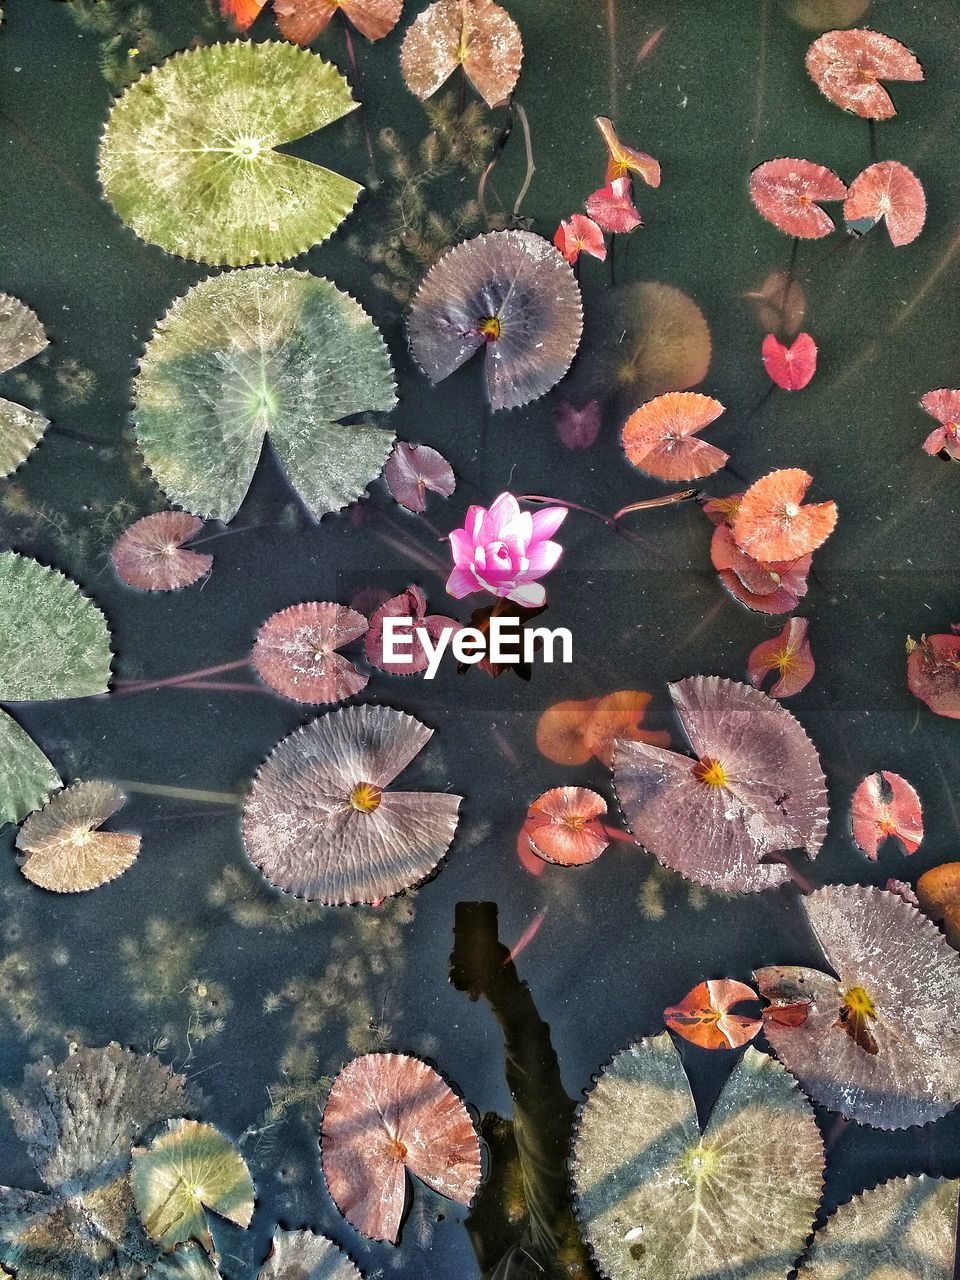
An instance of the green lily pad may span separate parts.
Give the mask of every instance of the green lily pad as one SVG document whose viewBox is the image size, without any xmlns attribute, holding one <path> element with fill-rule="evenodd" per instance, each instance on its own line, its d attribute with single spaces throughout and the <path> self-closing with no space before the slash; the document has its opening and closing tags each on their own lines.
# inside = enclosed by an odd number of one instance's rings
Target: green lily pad
<svg viewBox="0 0 960 1280">
<path fill-rule="evenodd" d="M 958 1181 L 923 1176 L 892 1179 L 843 1203 L 818 1232 L 798 1273 L 798 1280 L 953 1280 L 957 1233 Z"/>
<path fill-rule="evenodd" d="M 159 485 L 174 502 L 197 514 L 229 521 L 236 513 L 250 485 L 267 433 L 303 503 L 319 518 L 356 500 L 382 469 L 394 441 L 391 432 L 367 422 L 348 424 L 342 420 L 367 412 L 391 410 L 396 401 L 392 367 L 384 340 L 362 307 L 327 280 L 289 269 L 265 267 L 207 278 L 175 302 L 149 341 L 136 383 L 134 418 L 139 446 Z"/>
<path fill-rule="evenodd" d="M 352 1262 L 332 1240 L 306 1230 L 294 1231 L 278 1230 L 273 1238 L 270 1253 L 259 1273 L 258 1280 L 361 1280 L 361 1274 Z"/>
<path fill-rule="evenodd" d="M 168 1250 L 192 1239 L 211 1252 L 214 1247 L 206 1216 L 206 1209 L 242 1227 L 249 1226 L 255 1203 L 255 1188 L 244 1160 L 226 1137 L 213 1127 L 191 1120 L 169 1121 L 168 1128 L 147 1148 L 133 1148 L 130 1183 L 138 1213 L 148 1236 Z"/>
<path fill-rule="evenodd" d="M 40 808 L 61 785 L 62 781 L 50 762 L 25 731 L 4 711 L 0 709 L 0 827 L 9 822 L 18 823 L 31 812 Z"/>
<path fill-rule="evenodd" d="M 703 1132 L 678 1050 L 667 1032 L 621 1050 L 603 1070 L 581 1110 L 574 1146 L 573 1176 L 576 1208 L 587 1240 L 607 1277 L 617 1280 L 784 1280 L 802 1251 L 816 1212 L 822 1184 L 823 1146 L 811 1106 L 778 1061 L 749 1047 L 725 1083 Z"/>
<path fill-rule="evenodd" d="M 48 345 L 48 339 L 35 313 L 19 300 L 8 295 L 0 294 L 0 374 L 17 367 L 34 357 Z M 48 424 L 48 420 L 35 411 L 0 396 L 0 477 L 6 477 L 19 467 L 39 441 Z"/>
<path fill-rule="evenodd" d="M 276 150 L 326 126 L 358 107 L 347 83 L 331 63 L 290 43 L 238 41 L 179 53 L 141 77 L 115 102 L 100 144 L 100 178 L 104 192 L 122 220 L 142 238 L 176 255 L 213 264 L 234 265 L 286 261 L 327 238 L 352 210 L 361 188 L 357 183 L 330 170 Z"/>
<path fill-rule="evenodd" d="M 0 701 L 32 701 L 89 696 L 107 691 L 111 658 L 109 629 L 103 614 L 70 579 L 57 571 L 12 551 L 0 553 L 0 653 L 4 654 L 0 678 Z"/>
</svg>

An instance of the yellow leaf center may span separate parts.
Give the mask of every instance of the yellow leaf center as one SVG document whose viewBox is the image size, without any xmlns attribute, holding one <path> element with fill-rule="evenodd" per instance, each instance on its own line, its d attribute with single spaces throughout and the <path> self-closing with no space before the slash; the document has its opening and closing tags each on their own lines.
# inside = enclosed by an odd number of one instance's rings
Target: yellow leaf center
<svg viewBox="0 0 960 1280">
<path fill-rule="evenodd" d="M 362 782 L 355 785 L 349 796 L 349 802 L 352 808 L 358 812 L 368 814 L 374 812 L 381 804 L 382 790 L 373 784 L 366 782 Z"/>
</svg>

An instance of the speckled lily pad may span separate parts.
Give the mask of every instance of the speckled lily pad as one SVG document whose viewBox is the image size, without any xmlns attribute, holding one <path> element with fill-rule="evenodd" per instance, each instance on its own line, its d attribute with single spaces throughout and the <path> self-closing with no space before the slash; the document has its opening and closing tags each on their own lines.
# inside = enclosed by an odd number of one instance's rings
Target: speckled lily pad
<svg viewBox="0 0 960 1280">
<path fill-rule="evenodd" d="M 28 814 L 41 807 L 61 784 L 61 779 L 51 763 L 23 729 L 4 711 L 0 710 L 0 826 L 10 822 L 19 822 Z"/>
<path fill-rule="evenodd" d="M 330 62 L 288 43 L 238 41 L 179 53 L 137 80 L 113 106 L 100 147 L 100 179 L 106 196 L 122 220 L 144 239 L 182 257 L 214 264 L 236 265 L 286 261 L 327 238 L 351 211 L 361 188 L 355 181 L 276 149 L 319 130 L 357 107 L 345 80 Z"/>
<path fill-rule="evenodd" d="M 605 1275 L 615 1280 L 784 1280 L 802 1250 L 813 1223 L 822 1183 L 823 1147 L 812 1108 L 777 1061 L 749 1047 L 726 1082 L 702 1132 L 681 1058 L 668 1032 L 625 1048 L 603 1069 L 581 1110 L 573 1151 L 575 1205 L 584 1233 Z"/>
<path fill-rule="evenodd" d="M 37 317 L 31 309 L 17 299 L 0 293 L 0 375 L 30 360 L 47 346 L 48 340 Z M 9 475 L 23 462 L 39 441 L 48 424 L 47 419 L 35 411 L 0 396 L 0 478 Z"/>
<path fill-rule="evenodd" d="M 390 411 L 396 400 L 392 367 L 384 341 L 364 309 L 327 280 L 289 269 L 265 267 L 207 278 L 174 303 L 148 344 L 135 385 L 134 419 L 139 446 L 159 485 L 177 504 L 205 516 L 231 521 L 245 496 L 268 435 L 294 487 L 315 517 L 337 510 L 356 500 L 381 470 L 392 447 L 393 434 L 368 422 L 346 424 L 344 420 L 364 413 Z"/>
<path fill-rule="evenodd" d="M 361 1280 L 361 1274 L 349 1258 L 329 1239 L 306 1230 L 294 1231 L 278 1230 L 272 1239 L 271 1252 L 259 1273 L 258 1280 Z"/>
</svg>

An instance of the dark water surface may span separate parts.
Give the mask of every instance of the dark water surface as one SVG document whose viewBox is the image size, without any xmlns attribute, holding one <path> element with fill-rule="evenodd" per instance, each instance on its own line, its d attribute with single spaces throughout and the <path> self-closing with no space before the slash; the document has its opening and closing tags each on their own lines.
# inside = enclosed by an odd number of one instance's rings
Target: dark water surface
<svg viewBox="0 0 960 1280">
<path fill-rule="evenodd" d="M 161 1047 L 206 1090 L 205 1118 L 243 1142 L 260 1198 L 251 1232 L 217 1226 L 224 1276 L 252 1277 L 277 1222 L 325 1231 L 355 1255 L 366 1275 L 471 1279 L 480 1274 L 458 1209 L 416 1190 L 418 1209 L 397 1250 L 363 1241 L 336 1212 L 321 1181 L 315 1136 L 323 1081 L 355 1053 L 376 1047 L 415 1052 L 436 1062 L 478 1112 L 510 1113 L 499 1034 L 490 1014 L 447 982 L 456 902 L 495 900 L 507 945 L 544 917 L 517 964 L 553 1034 L 566 1091 L 575 1098 L 617 1048 L 662 1029 L 661 1011 L 705 977 L 748 978 L 760 964 L 818 962 L 795 888 L 729 900 L 693 891 L 629 845 L 616 845 L 591 867 L 530 875 L 518 864 L 514 841 L 528 803 L 547 787 L 579 782 L 614 797 L 602 765 L 556 766 L 536 752 L 534 726 L 550 703 L 635 687 L 655 694 L 651 724 L 673 728 L 665 682 L 701 672 L 743 679 L 747 652 L 784 623 L 749 613 L 725 595 L 709 563 L 710 527 L 694 504 L 634 516 L 644 546 L 574 513 L 562 529 L 566 556 L 549 581 L 550 623 L 572 628 L 575 664 L 537 668 L 530 683 L 445 667 L 433 684 L 375 673 L 364 696 L 410 711 L 438 731 L 408 778 L 465 795 L 460 832 L 438 877 L 382 909 L 314 908 L 280 900 L 244 857 L 236 802 L 273 746 L 314 712 L 269 693 L 171 689 L 25 708 L 22 719 L 65 778 L 114 778 L 129 795 L 121 826 L 144 833 L 140 860 L 118 881 L 75 899 L 40 892 L 18 873 L 7 828 L 0 860 L 0 1084 L 18 1084 L 25 1064 L 71 1039 Z M 536 172 L 521 213 L 546 235 L 602 181 L 603 153 L 592 117 L 614 113 L 621 135 L 662 160 L 663 187 L 638 193 L 647 227 L 618 252 L 618 280 L 662 281 L 687 291 L 706 313 L 714 352 L 704 389 L 729 407 L 709 435 L 734 461 L 707 486 L 728 493 L 776 466 L 804 466 L 841 509 L 837 531 L 817 556 L 802 615 L 810 619 L 817 678 L 789 704 L 820 749 L 831 791 L 831 832 L 810 876 L 818 882 L 904 879 L 958 855 L 956 723 L 933 716 L 905 688 L 905 636 L 945 630 L 958 618 L 956 529 L 960 470 L 922 454 L 921 393 L 956 382 L 960 173 L 955 163 L 960 16 L 951 2 L 874 0 L 864 21 L 916 50 L 927 83 L 893 87 L 899 116 L 877 128 L 878 156 L 908 163 L 927 188 L 928 226 L 916 244 L 895 251 L 881 230 L 824 258 L 832 242 L 803 246 L 797 266 L 822 363 L 809 390 L 765 400 L 758 317 L 746 295 L 789 259 L 790 242 L 754 214 L 746 193 L 750 167 L 776 155 L 810 156 L 851 180 L 872 158 L 867 124 L 831 106 L 808 81 L 802 59 L 811 37 L 776 0 L 615 0 L 618 73 L 611 77 L 606 3 L 508 0 L 527 48 L 517 98 L 529 115 Z M 380 481 L 356 512 L 310 522 L 268 456 L 229 534 L 209 543 L 216 565 L 203 587 L 154 597 L 124 588 L 111 569 L 108 550 L 121 529 L 162 502 L 139 463 L 128 426 L 131 378 L 144 343 L 172 300 L 209 272 L 136 240 L 98 195 L 95 151 L 112 92 L 100 69 L 102 37 L 82 30 L 57 0 L 10 0 L 0 38 L 0 288 L 35 308 L 53 341 L 45 356 L 4 379 L 3 393 L 39 406 L 56 424 L 29 462 L 0 488 L 0 540 L 72 574 L 103 606 L 113 630 L 118 678 L 159 677 L 242 659 L 266 616 L 297 600 L 350 600 L 360 589 L 423 586 L 434 610 L 447 612 L 445 534 L 472 501 L 487 502 L 504 488 L 570 499 L 608 512 L 663 490 L 625 463 L 613 405 L 594 448 L 574 454 L 558 443 L 552 419 L 564 386 L 522 410 L 489 414 L 476 364 L 432 389 L 406 353 L 401 305 L 374 284 L 368 246 L 384 233 L 383 211 L 372 196 L 329 242 L 296 262 L 357 295 L 385 333 L 397 371 L 401 403 L 389 421 L 399 437 L 439 447 L 461 480 L 449 503 L 430 503 L 431 528 L 396 507 Z M 891 1135 L 849 1124 L 829 1149 L 825 1208 L 884 1178 L 915 1171 L 960 1175 L 957 1114 L 935 1125 Z M 927 836 L 909 864 L 890 844 L 873 865 L 853 845 L 846 820 L 851 789 L 877 767 L 904 773 L 923 797 Z M 376 47 L 357 41 L 371 133 L 388 127 L 415 146 L 428 124 L 396 72 L 401 29 Z M 157 56 L 226 31 L 197 0 L 146 3 Z M 358 124 L 344 121 L 294 149 L 367 182 L 368 161 Z M 511 209 L 525 169 L 518 127 L 494 173 L 490 203 Z M 730 1062 L 692 1049 L 684 1052 L 704 1115 Z M 32 1173 L 5 1117 L 0 1124 L 0 1182 L 30 1187 Z M 608 267 L 586 260 L 581 275 L 588 314 L 608 287 Z M 348 72 L 340 31 L 333 28 L 316 46 Z M 136 784 L 217 794 L 228 802 L 138 791 Z M 439 187 L 449 203 L 475 195 L 475 178 Z M 662 27 L 657 46 L 637 64 L 637 51 Z M 252 33 L 267 39 L 274 25 L 265 15 Z M 267 1108 L 294 1095 L 283 1115 Z"/>
</svg>

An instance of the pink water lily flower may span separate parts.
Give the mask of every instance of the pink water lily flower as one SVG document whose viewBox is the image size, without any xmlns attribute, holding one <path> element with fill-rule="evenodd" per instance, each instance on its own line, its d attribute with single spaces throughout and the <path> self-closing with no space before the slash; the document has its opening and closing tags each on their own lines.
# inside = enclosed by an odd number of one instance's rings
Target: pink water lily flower
<svg viewBox="0 0 960 1280">
<path fill-rule="evenodd" d="M 565 507 L 546 507 L 534 513 L 522 512 L 515 497 L 506 491 L 498 496 L 488 509 L 478 506 L 469 507 L 463 528 L 453 530 L 449 537 L 454 566 L 447 582 L 447 590 L 456 600 L 482 590 L 532 608 L 542 605 L 546 598 L 545 590 L 538 580 L 555 567 L 562 553 L 561 545 L 550 540 L 567 515 Z"/>
</svg>

